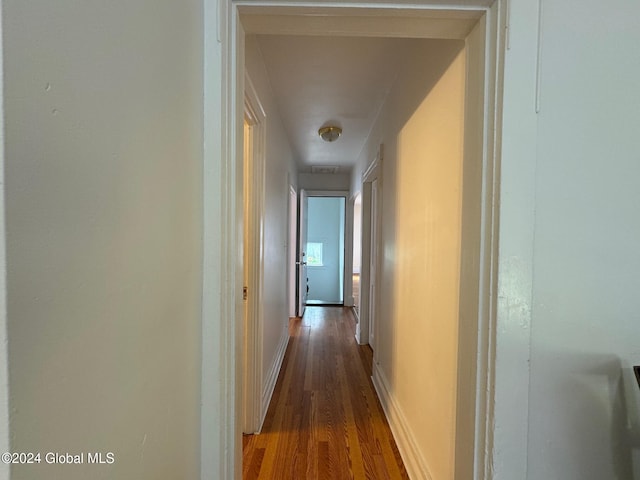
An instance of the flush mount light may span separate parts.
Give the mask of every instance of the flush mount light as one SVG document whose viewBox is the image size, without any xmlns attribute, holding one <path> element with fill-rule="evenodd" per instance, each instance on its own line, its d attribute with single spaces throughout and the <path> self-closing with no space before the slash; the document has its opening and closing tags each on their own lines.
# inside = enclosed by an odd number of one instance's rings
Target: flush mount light
<svg viewBox="0 0 640 480">
<path fill-rule="evenodd" d="M 330 142 L 337 140 L 340 136 L 342 132 L 342 128 L 335 126 L 326 126 L 319 129 L 318 133 L 321 138 L 325 141 Z"/>
</svg>

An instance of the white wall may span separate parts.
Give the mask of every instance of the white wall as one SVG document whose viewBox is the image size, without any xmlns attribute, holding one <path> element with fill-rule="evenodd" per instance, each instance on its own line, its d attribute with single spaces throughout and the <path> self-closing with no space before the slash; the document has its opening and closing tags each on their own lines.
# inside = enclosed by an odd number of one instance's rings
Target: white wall
<svg viewBox="0 0 640 480">
<path fill-rule="evenodd" d="M 299 173 L 298 180 L 300 188 L 310 190 L 336 190 L 343 191 L 349 189 L 350 181 L 351 177 L 350 173 L 326 174 Z"/>
<path fill-rule="evenodd" d="M 389 400 L 395 407 L 407 435 L 402 441 L 407 453 L 410 443 L 417 451 L 416 463 L 410 467 L 416 479 L 428 475 L 434 478 L 453 478 L 456 398 L 456 382 L 461 220 L 463 113 L 465 62 L 462 42 L 431 41 L 413 51 L 390 94 L 359 161 L 354 181 L 354 190 L 359 191 L 361 173 L 375 156 L 378 145 L 384 144 L 382 183 L 382 263 L 375 351 L 376 366 Z"/>
<path fill-rule="evenodd" d="M 533 480 L 553 478 L 616 479 L 640 478 L 639 464 L 640 396 L 630 365 L 640 363 L 637 276 L 640 264 L 637 240 L 640 233 L 640 194 L 636 180 L 640 171 L 638 134 L 640 95 L 636 86 L 640 73 L 638 52 L 640 5 L 633 2 L 545 2 L 542 16 L 540 62 L 536 64 L 537 28 L 530 19 L 538 13 L 531 1 L 511 1 L 510 45 L 505 61 L 504 126 L 501 182 L 500 283 L 501 306 L 498 311 L 495 448 L 493 462 L 496 479 L 527 478 Z M 529 348 L 530 352 L 530 379 L 527 370 Z M 537 73 L 541 82 L 536 90 Z"/>
<path fill-rule="evenodd" d="M 202 4 L 194 0 L 178 3 L 141 0 L 98 2 L 8 0 L 3 2 L 4 16 L 7 272 L 11 450 L 30 452 L 115 452 L 115 463 L 110 466 L 79 465 L 75 466 L 15 466 L 12 479 L 161 478 L 197 478 L 199 474 L 200 337 L 202 274 Z"/>
<path fill-rule="evenodd" d="M 636 49 L 640 41 L 640 3 L 623 1 L 607 2 L 565 0 L 545 3 L 542 20 L 542 51 L 536 164 L 534 265 L 531 334 L 531 366 L 529 415 L 528 478 L 640 479 L 640 462 L 633 477 L 632 454 L 640 461 L 640 394 L 630 366 L 640 363 L 640 314 L 637 287 L 640 268 L 640 187 L 640 141 L 638 135 L 640 95 L 640 57 Z"/>
<path fill-rule="evenodd" d="M 292 152 L 277 110 L 258 43 L 253 35 L 246 38 L 245 66 L 266 113 L 266 165 L 265 188 L 264 233 L 264 280 L 263 303 L 263 378 L 266 382 L 275 362 L 279 361 L 277 355 L 288 336 L 287 273 L 287 251 L 289 232 L 288 216 L 289 192 L 289 179 L 297 179 L 297 173 Z"/>
</svg>

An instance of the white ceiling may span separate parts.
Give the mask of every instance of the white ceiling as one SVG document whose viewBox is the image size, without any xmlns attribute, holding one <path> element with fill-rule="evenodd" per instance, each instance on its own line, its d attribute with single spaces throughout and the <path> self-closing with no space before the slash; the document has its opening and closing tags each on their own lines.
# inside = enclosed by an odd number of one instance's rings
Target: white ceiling
<svg viewBox="0 0 640 480">
<path fill-rule="evenodd" d="M 357 159 L 376 119 L 379 110 L 396 77 L 398 70 L 412 48 L 431 40 L 421 39 L 269 35 L 257 35 L 258 44 L 263 56 L 273 91 L 284 126 L 302 171 L 311 171 L 311 166 L 338 165 L 341 171 L 348 171 Z M 329 124 L 343 127 L 343 134 L 336 142 L 326 143 L 318 136 L 318 128 Z"/>
<path fill-rule="evenodd" d="M 460 9 L 409 7 L 400 9 L 380 8 L 350 8 L 328 4 L 324 7 L 264 7 L 248 4 L 240 7 L 243 30 L 249 35 L 255 35 L 264 60 L 283 123 L 301 170 L 305 172 L 311 171 L 311 166 L 341 166 L 341 170 L 348 170 L 356 161 L 375 121 L 378 111 L 395 79 L 398 69 L 408 58 L 409 53 L 432 39 L 464 39 L 483 14 L 485 5 Z M 317 133 L 319 128 L 328 124 L 334 124 L 343 128 L 343 137 L 332 143 L 322 142 Z M 457 5 L 459 0 L 442 0 L 442 5 Z"/>
</svg>

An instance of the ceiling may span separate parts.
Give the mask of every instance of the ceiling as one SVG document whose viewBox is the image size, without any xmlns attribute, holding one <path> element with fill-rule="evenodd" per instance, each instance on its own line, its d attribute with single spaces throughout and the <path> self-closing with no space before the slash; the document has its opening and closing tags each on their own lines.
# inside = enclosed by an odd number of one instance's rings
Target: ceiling
<svg viewBox="0 0 640 480">
<path fill-rule="evenodd" d="M 302 171 L 310 171 L 310 166 L 340 166 L 342 170 L 348 170 L 356 161 L 375 121 L 379 110 L 393 82 L 410 43 L 424 40 L 382 38 L 300 36 L 260 35 L 257 39 L 267 70 L 276 102 L 287 134 Z M 343 129 L 343 135 L 333 143 L 325 142 L 318 136 L 318 129 L 326 125 L 336 125 Z"/>
<path fill-rule="evenodd" d="M 483 11 L 416 10 L 409 12 L 369 9 L 365 16 L 360 9 L 340 9 L 340 15 L 326 9 L 303 14 L 283 8 L 262 10 L 258 7 L 243 7 L 242 21 L 245 32 L 254 35 L 264 60 L 278 109 L 301 172 L 310 172 L 313 167 L 339 166 L 341 172 L 346 172 L 354 165 L 375 122 L 378 112 L 395 80 L 397 73 L 412 52 L 434 39 L 464 39 L 475 24 Z M 318 129 L 327 125 L 337 125 L 343 129 L 343 135 L 333 143 L 324 142 L 318 135 Z"/>
</svg>

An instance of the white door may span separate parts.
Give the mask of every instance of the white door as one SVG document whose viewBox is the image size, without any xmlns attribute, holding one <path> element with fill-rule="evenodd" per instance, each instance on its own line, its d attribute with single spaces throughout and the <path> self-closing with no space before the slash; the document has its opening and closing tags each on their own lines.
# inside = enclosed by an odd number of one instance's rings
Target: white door
<svg viewBox="0 0 640 480">
<path fill-rule="evenodd" d="M 307 261 L 306 257 L 307 239 L 307 230 L 308 222 L 307 217 L 308 197 L 306 191 L 301 189 L 299 198 L 298 235 L 298 258 L 296 263 L 298 267 L 298 289 L 297 316 L 302 317 L 306 306 L 307 296 Z"/>
<path fill-rule="evenodd" d="M 371 243 L 369 272 L 370 270 L 369 293 L 369 344 L 375 351 L 375 346 L 374 342 L 376 327 L 376 304 L 377 278 L 378 274 L 377 270 L 378 260 L 378 181 L 376 178 L 371 184 L 371 210 L 370 235 Z"/>
</svg>

